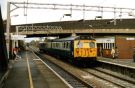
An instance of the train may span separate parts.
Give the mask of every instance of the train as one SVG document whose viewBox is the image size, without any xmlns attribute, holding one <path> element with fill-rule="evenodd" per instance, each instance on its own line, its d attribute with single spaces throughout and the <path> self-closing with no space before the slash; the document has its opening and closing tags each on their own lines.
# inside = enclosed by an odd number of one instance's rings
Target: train
<svg viewBox="0 0 135 88">
<path fill-rule="evenodd" d="M 85 62 L 90 63 L 96 61 L 97 57 L 97 44 L 95 39 L 90 36 L 73 36 L 69 37 L 60 39 L 55 39 L 50 41 L 39 43 L 39 50 L 42 51 L 43 51 L 52 55 L 62 57 L 64 59 L 66 59 L 71 62 L 76 63 L 87 63 Z"/>
</svg>

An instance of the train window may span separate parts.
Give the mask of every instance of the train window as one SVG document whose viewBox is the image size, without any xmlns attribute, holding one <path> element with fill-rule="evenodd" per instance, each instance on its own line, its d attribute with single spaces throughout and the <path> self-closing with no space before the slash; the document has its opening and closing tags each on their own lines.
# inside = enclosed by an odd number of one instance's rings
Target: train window
<svg viewBox="0 0 135 88">
<path fill-rule="evenodd" d="M 64 48 L 68 48 L 68 42 L 66 42 L 66 47 Z"/>
<path fill-rule="evenodd" d="M 55 45 L 53 42 L 53 47 L 54 49 Z"/>
<path fill-rule="evenodd" d="M 63 47 L 64 49 L 66 45 L 64 41 L 64 45 Z"/>
<path fill-rule="evenodd" d="M 45 45 L 47 46 L 45 47 L 50 48 L 49 46 L 50 42 Z"/>
<path fill-rule="evenodd" d="M 60 48 L 60 43 L 58 43 L 58 48 Z"/>
<path fill-rule="evenodd" d="M 83 47 L 83 43 L 79 41 L 77 45 L 78 48 L 82 48 Z"/>
<path fill-rule="evenodd" d="M 60 47 L 59 46 L 60 50 L 62 47 L 62 43 L 61 42 L 59 43 Z"/>
<path fill-rule="evenodd" d="M 58 43 L 56 43 L 56 47 L 58 48 Z"/>
<path fill-rule="evenodd" d="M 62 48 L 64 48 L 65 47 L 65 43 L 63 42 L 62 44 Z"/>
<path fill-rule="evenodd" d="M 66 48 L 66 42 L 64 42 L 64 48 Z"/>
<path fill-rule="evenodd" d="M 67 48 L 67 42 L 65 42 L 65 47 L 63 48 Z"/>
<path fill-rule="evenodd" d="M 57 47 L 56 46 L 56 43 L 53 43 L 53 48 Z"/>
<path fill-rule="evenodd" d="M 94 48 L 95 46 L 95 42 L 90 42 L 89 45 L 89 47 Z"/>
<path fill-rule="evenodd" d="M 68 47 L 66 48 L 70 48 L 70 43 L 68 41 Z"/>
<path fill-rule="evenodd" d="M 54 43 L 52 43 L 52 48 L 54 48 Z"/>
<path fill-rule="evenodd" d="M 55 47 L 55 42 L 54 44 L 54 49 Z"/>
</svg>

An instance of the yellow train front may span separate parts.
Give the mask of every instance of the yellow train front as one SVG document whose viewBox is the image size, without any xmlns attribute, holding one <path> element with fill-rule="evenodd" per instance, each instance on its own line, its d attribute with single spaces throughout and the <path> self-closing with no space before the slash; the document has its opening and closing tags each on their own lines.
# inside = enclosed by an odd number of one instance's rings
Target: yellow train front
<svg viewBox="0 0 135 88">
<path fill-rule="evenodd" d="M 82 38 L 74 40 L 74 45 L 73 43 L 74 49 L 73 47 L 74 57 L 74 61 L 86 62 L 90 63 L 91 62 L 96 61 L 97 53 L 97 47 L 96 40 L 91 38 L 85 38 L 83 39 Z"/>
</svg>

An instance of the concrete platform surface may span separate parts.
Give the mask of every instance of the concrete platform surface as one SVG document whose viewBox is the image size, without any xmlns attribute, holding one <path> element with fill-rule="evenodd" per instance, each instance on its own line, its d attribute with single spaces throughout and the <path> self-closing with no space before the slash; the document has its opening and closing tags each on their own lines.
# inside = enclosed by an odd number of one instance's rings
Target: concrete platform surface
<svg viewBox="0 0 135 88">
<path fill-rule="evenodd" d="M 49 69 L 39 60 L 34 56 L 32 52 L 28 51 L 24 52 L 22 52 L 21 59 L 18 58 L 18 60 L 10 61 L 12 62 L 12 66 L 10 67 L 11 69 L 8 76 L 4 86 L 3 88 L 68 88 L 68 86 L 62 81 Z"/>
</svg>

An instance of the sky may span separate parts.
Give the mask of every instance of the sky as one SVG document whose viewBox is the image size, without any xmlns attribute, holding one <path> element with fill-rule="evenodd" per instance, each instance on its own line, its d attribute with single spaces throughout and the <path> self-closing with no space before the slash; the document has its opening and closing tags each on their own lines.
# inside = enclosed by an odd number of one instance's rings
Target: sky
<svg viewBox="0 0 135 88">
<path fill-rule="evenodd" d="M 83 18 L 83 11 L 72 11 L 72 16 L 72 17 L 67 16 L 63 17 L 63 14 L 70 14 L 71 12 L 70 10 L 49 10 L 45 9 L 39 10 L 31 9 L 27 9 L 27 16 L 24 16 L 24 9 L 16 9 L 10 13 L 11 17 L 11 23 L 12 25 L 21 24 L 33 23 L 48 22 L 62 21 L 75 20 L 79 20 Z M 69 4 L 84 5 L 88 5 L 95 6 L 93 5 L 99 6 L 103 6 L 114 7 L 133 8 L 135 9 L 135 0 L 28 0 L 29 3 L 30 2 L 41 3 L 62 4 Z M 26 2 L 27 0 L 0 0 L 0 2 L 1 6 L 3 19 L 6 19 L 7 5 L 6 5 L 8 1 L 13 2 Z M 95 16 L 101 15 L 101 12 L 85 12 L 85 19 L 95 19 Z M 114 14 L 112 13 L 104 13 L 103 18 L 107 18 L 111 19 L 114 18 Z M 127 14 L 123 14 L 123 18 L 129 17 L 127 15 Z M 119 16 L 119 14 L 116 14 L 117 19 Z M 13 16 L 15 15 L 19 15 L 17 17 Z M 11 9 L 13 9 L 13 6 L 11 6 Z"/>
</svg>

